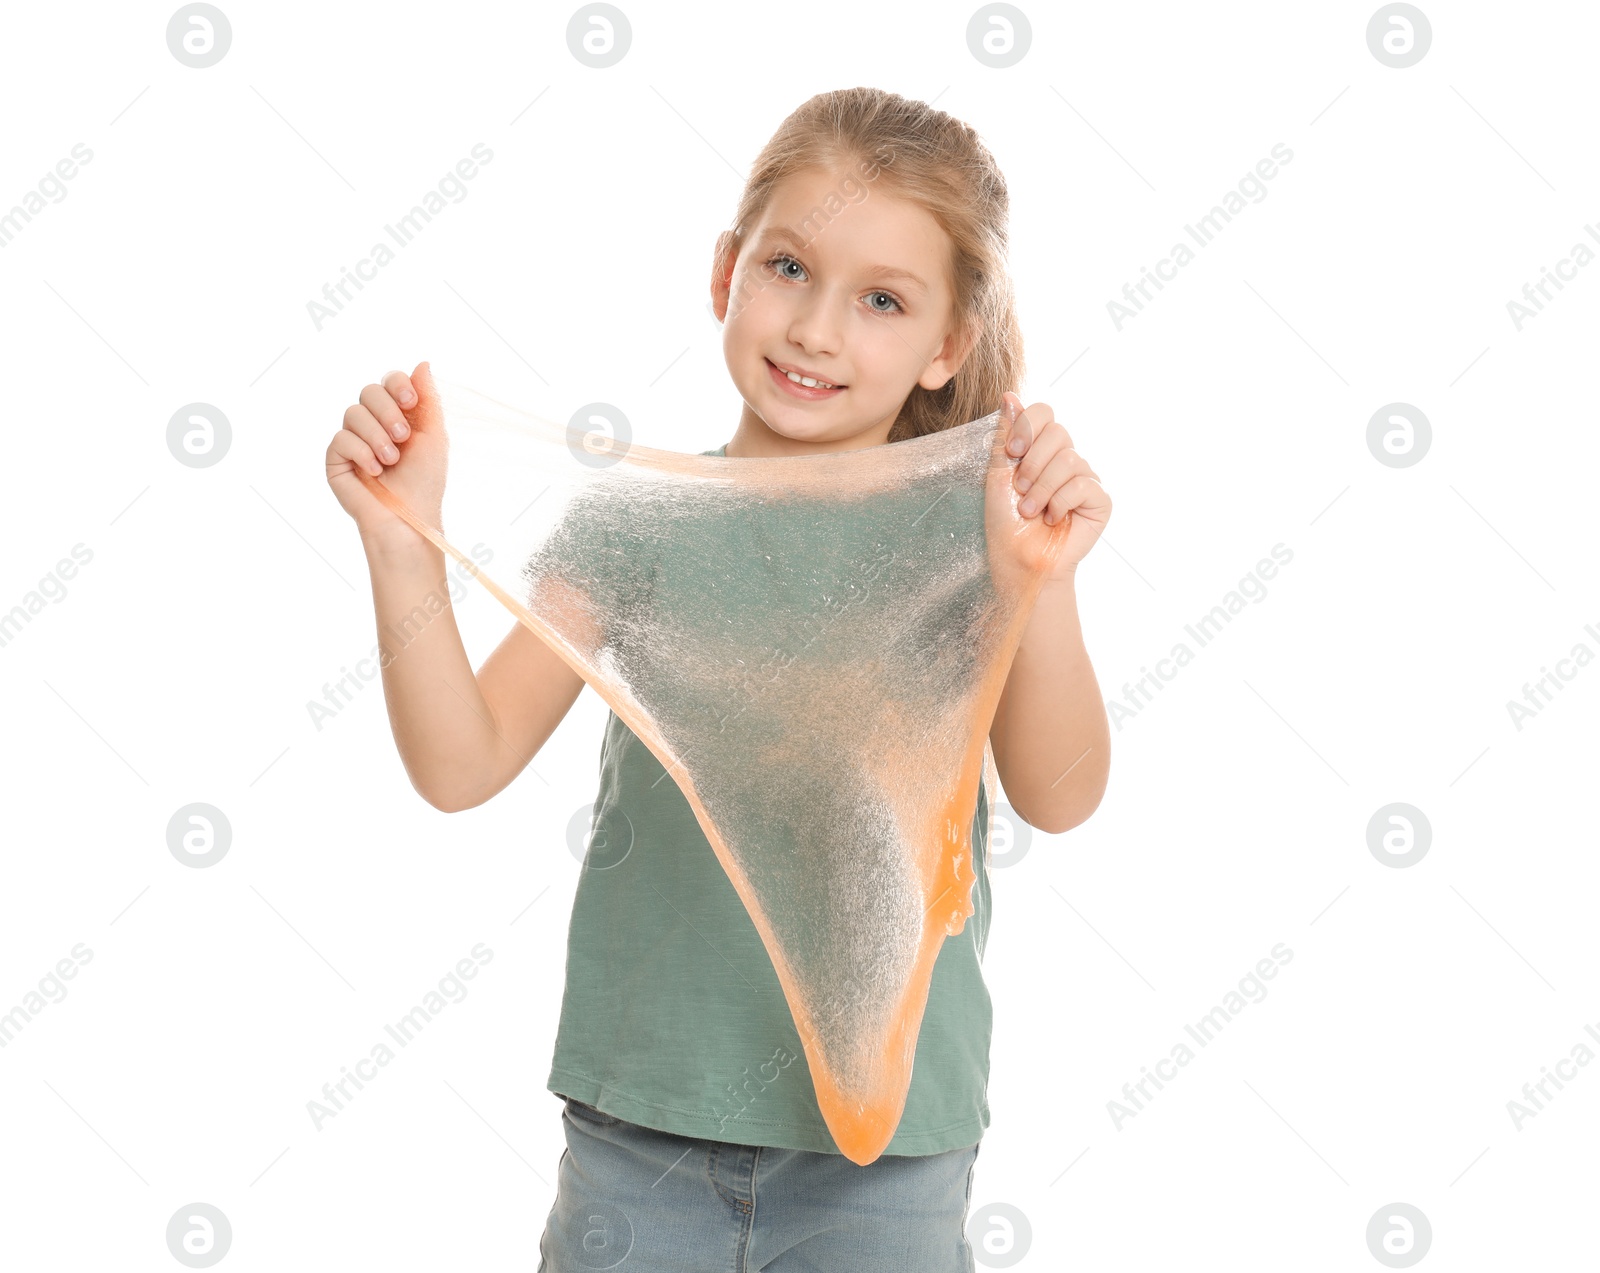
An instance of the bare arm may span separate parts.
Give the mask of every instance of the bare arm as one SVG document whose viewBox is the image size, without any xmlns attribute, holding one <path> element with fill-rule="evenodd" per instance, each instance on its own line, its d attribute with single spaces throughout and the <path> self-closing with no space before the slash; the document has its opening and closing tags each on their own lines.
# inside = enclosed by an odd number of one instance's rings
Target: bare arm
<svg viewBox="0 0 1600 1273">
<path fill-rule="evenodd" d="M 397 748 L 413 786 L 428 803 L 447 813 L 483 804 L 512 781 L 550 737 L 581 691 L 584 681 L 546 643 L 518 622 L 474 675 L 450 605 L 443 553 L 404 526 L 400 532 L 363 536 L 372 583 L 387 709 Z"/>
<path fill-rule="evenodd" d="M 549 738 L 580 692 L 583 681 L 539 638 L 519 623 L 474 675 L 450 603 L 443 552 L 370 492 L 356 470 L 383 478 L 385 487 L 437 528 L 447 473 L 447 432 L 431 371 L 424 361 L 409 376 L 397 370 L 363 389 L 328 446 L 325 458 L 329 487 L 359 527 L 370 570 L 386 705 L 397 748 L 414 789 L 435 808 L 451 813 L 484 803 L 511 782 Z M 537 601 L 537 612 L 580 640 L 599 638 L 587 599 L 558 583 Z"/>
<path fill-rule="evenodd" d="M 1020 643 L 991 727 L 990 740 L 1001 782 L 1019 817 L 1041 830 L 1059 834 L 1085 821 L 1096 809 L 1109 782 L 1110 738 L 1107 716 L 1083 638 L 1077 608 L 1073 574 L 1045 585 Z"/>
</svg>

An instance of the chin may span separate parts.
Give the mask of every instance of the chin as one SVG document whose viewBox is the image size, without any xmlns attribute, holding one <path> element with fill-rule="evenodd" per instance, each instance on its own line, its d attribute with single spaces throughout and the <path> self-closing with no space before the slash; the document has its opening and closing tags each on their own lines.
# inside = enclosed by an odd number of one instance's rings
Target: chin
<svg viewBox="0 0 1600 1273">
<path fill-rule="evenodd" d="M 763 416 L 762 418 L 768 429 L 776 435 L 792 441 L 801 442 L 815 442 L 829 440 L 822 436 L 823 431 L 817 428 L 795 427 L 788 427 Z"/>
</svg>

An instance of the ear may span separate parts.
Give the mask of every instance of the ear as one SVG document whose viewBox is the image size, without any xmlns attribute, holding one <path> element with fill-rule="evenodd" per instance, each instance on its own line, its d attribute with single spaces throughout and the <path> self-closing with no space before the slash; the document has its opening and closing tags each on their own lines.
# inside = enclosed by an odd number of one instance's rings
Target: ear
<svg viewBox="0 0 1600 1273">
<path fill-rule="evenodd" d="M 737 246 L 732 230 L 724 230 L 718 236 L 714 249 L 711 276 L 711 302 L 714 315 L 719 323 L 726 321 L 731 289 L 731 279 L 737 262 Z"/>
<path fill-rule="evenodd" d="M 937 355 L 929 363 L 918 380 L 918 384 L 930 390 L 942 389 L 962 366 L 976 344 L 982 327 L 976 326 L 967 331 L 955 331 L 948 334 Z"/>
</svg>

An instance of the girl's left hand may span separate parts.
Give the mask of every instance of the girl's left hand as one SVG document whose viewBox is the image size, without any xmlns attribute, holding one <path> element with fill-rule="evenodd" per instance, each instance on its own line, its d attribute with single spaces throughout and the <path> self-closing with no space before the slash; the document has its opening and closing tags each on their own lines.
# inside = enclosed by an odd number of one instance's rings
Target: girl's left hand
<svg viewBox="0 0 1600 1273">
<path fill-rule="evenodd" d="M 1111 511 L 1111 499 L 1084 458 L 1073 447 L 1072 440 L 1047 403 L 1037 403 L 1024 408 L 1018 395 L 1008 391 L 1004 396 L 1004 410 L 1011 423 L 1005 454 L 1019 460 L 1010 480 L 1021 498 L 1017 511 L 1026 519 L 1038 518 L 1046 527 L 1054 527 L 1070 517 L 1066 539 L 1060 548 L 1048 578 L 1051 582 L 1070 577 L 1106 527 Z"/>
</svg>

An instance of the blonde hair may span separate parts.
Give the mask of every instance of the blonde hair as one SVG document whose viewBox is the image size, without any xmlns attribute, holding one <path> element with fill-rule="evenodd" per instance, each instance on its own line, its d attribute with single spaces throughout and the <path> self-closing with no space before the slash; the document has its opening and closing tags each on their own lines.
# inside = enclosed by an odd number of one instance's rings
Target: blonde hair
<svg viewBox="0 0 1600 1273">
<path fill-rule="evenodd" d="M 858 87 L 817 94 L 798 107 L 782 123 L 755 160 L 715 268 L 724 276 L 782 180 L 801 169 L 860 171 L 870 183 L 926 209 L 947 233 L 951 244 L 948 278 L 952 291 L 957 349 L 970 338 L 972 345 L 955 376 L 937 391 L 914 385 L 887 438 L 891 442 L 932 433 L 974 420 L 1000 408 L 1004 391 L 1019 390 L 1024 368 L 1023 346 L 1007 264 L 1009 203 L 1007 188 L 996 161 L 971 126 L 927 104 L 876 88 Z M 819 207 L 806 220 L 818 217 L 825 228 L 829 215 Z"/>
</svg>

